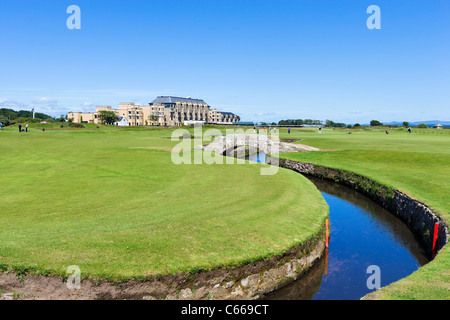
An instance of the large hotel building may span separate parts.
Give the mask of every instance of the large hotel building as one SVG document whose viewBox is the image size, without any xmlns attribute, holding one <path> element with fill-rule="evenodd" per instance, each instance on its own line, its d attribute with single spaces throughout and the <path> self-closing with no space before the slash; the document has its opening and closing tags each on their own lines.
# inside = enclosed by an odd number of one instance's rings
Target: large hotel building
<svg viewBox="0 0 450 320">
<path fill-rule="evenodd" d="M 238 116 L 232 113 L 219 111 L 216 109 L 211 109 L 209 105 L 204 101 L 200 99 L 185 98 L 169 96 L 159 96 L 147 106 L 136 105 L 133 103 L 119 103 L 119 109 L 114 109 L 110 106 L 97 106 L 96 111 L 91 113 L 73 112 L 68 112 L 68 119 L 78 123 L 100 123 L 99 115 L 101 111 L 111 111 L 115 113 L 118 118 L 117 125 L 124 126 L 143 126 L 147 125 L 166 126 L 178 126 L 191 124 L 197 122 L 216 124 L 233 124 L 239 120 Z"/>
</svg>

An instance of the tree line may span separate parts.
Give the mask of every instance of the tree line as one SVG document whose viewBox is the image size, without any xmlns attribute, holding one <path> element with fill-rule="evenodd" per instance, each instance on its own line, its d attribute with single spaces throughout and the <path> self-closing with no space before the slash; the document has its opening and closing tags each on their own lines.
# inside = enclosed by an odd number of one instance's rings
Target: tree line
<svg viewBox="0 0 450 320">
<path fill-rule="evenodd" d="M 17 123 L 28 122 L 32 123 L 37 122 L 45 121 L 50 122 L 61 121 L 65 121 L 65 116 L 63 115 L 59 118 L 55 118 L 49 115 L 43 113 L 35 112 L 35 117 L 33 120 L 33 112 L 25 110 L 16 111 L 11 109 L 5 108 L 0 108 L 0 123 L 6 126 Z"/>
<path fill-rule="evenodd" d="M 285 120 L 280 120 L 278 123 L 278 125 L 322 125 L 322 121 L 321 120 L 303 119 L 289 119 Z"/>
<path fill-rule="evenodd" d="M 327 120 L 324 122 L 320 120 L 306 119 L 289 119 L 285 120 L 280 120 L 277 125 L 289 126 L 289 125 L 293 126 L 308 125 L 322 126 L 329 127 L 346 127 L 346 123 L 339 123 L 329 120 Z"/>
<path fill-rule="evenodd" d="M 289 126 L 312 125 L 327 127 L 346 128 L 358 127 L 362 126 L 358 123 L 355 123 L 353 126 L 349 124 L 348 125 L 344 123 L 336 122 L 329 120 L 324 121 L 319 120 L 305 119 L 289 119 L 285 120 L 279 120 L 278 125 Z M 377 120 L 370 120 L 370 127 L 383 126 L 384 124 Z M 402 127 L 408 127 L 411 125 L 406 121 L 402 123 Z M 423 128 L 429 127 L 425 124 L 420 124 L 416 127 Z M 271 125 L 276 125 L 274 121 Z M 262 123 L 262 125 L 267 125 L 266 123 Z"/>
</svg>

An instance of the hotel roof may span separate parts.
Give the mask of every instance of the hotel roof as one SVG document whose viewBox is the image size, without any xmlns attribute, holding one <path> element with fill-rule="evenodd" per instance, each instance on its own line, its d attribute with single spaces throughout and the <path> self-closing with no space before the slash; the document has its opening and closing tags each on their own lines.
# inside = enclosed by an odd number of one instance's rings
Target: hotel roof
<svg viewBox="0 0 450 320">
<path fill-rule="evenodd" d="M 224 115 L 231 116 L 235 115 L 235 114 L 231 112 L 217 111 Z"/>
<path fill-rule="evenodd" d="M 150 103 L 154 104 L 158 103 L 159 104 L 170 104 L 178 102 L 177 101 L 190 103 L 199 103 L 206 104 L 206 102 L 204 100 L 200 99 L 193 99 L 189 97 L 185 98 L 181 97 L 169 96 L 159 96 Z"/>
</svg>

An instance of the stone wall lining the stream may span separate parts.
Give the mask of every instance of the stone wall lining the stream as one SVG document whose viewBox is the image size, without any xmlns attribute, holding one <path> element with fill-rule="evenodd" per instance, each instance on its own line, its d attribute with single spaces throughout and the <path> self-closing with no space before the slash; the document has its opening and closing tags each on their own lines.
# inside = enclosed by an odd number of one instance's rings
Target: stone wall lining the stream
<svg viewBox="0 0 450 320">
<path fill-rule="evenodd" d="M 286 159 L 279 159 L 279 166 L 285 168 L 293 170 L 303 174 L 334 181 L 349 187 L 367 196 L 405 222 L 412 232 L 418 236 L 424 249 L 431 258 L 433 256 L 432 247 L 435 223 L 438 223 L 438 235 L 436 243 L 436 253 L 448 242 L 449 236 L 449 229 L 445 220 L 440 217 L 427 206 L 423 203 L 398 190 L 386 186 L 364 176 L 344 170 L 340 170 L 318 165 Z M 269 158 L 266 163 L 270 163 L 271 159 Z"/>
</svg>

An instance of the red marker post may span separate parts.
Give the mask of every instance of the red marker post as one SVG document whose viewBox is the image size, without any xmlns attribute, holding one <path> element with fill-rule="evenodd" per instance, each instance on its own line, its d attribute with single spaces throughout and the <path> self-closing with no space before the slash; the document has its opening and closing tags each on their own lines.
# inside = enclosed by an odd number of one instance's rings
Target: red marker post
<svg viewBox="0 0 450 320">
<path fill-rule="evenodd" d="M 439 223 L 435 223 L 434 234 L 433 239 L 432 252 L 433 258 L 434 258 L 436 250 L 436 242 L 438 233 Z"/>
<path fill-rule="evenodd" d="M 329 219 L 326 219 L 326 238 L 325 240 L 326 248 L 330 247 L 329 246 Z"/>
</svg>

